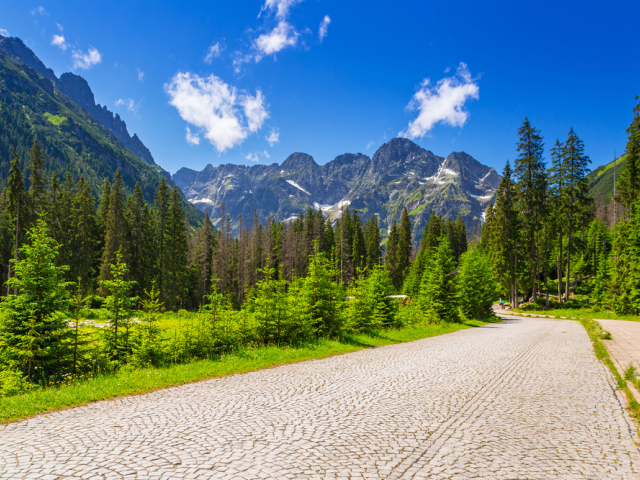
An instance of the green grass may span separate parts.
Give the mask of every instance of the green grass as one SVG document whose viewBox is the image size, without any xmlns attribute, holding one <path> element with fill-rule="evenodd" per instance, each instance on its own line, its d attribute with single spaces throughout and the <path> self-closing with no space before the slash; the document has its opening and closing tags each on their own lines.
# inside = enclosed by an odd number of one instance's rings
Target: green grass
<svg viewBox="0 0 640 480">
<path fill-rule="evenodd" d="M 618 372 L 615 365 L 611 359 L 608 351 L 602 339 L 604 332 L 598 323 L 587 319 L 580 320 L 592 342 L 596 356 L 599 359 L 609 368 L 616 380 L 618 388 L 624 392 L 627 398 L 629 410 L 631 414 L 636 420 L 640 419 L 640 405 L 635 399 L 627 384 L 627 380 Z M 624 372 L 624 376 L 629 376 L 629 372 Z"/>
<path fill-rule="evenodd" d="M 57 126 L 58 126 L 66 120 L 66 116 L 62 116 L 54 115 L 48 112 L 44 112 L 44 116 L 48 121 Z"/>
<path fill-rule="evenodd" d="M 513 312 L 520 313 L 547 315 L 559 317 L 573 317 L 591 319 L 607 319 L 633 321 L 640 321 L 640 316 L 619 314 L 609 311 L 599 311 L 586 307 L 577 308 L 551 308 L 547 310 L 543 308 L 535 308 L 537 309 L 527 308 L 524 309 L 520 308 L 514 309 Z"/>
<path fill-rule="evenodd" d="M 30 417 L 35 415 L 112 398 L 143 393 L 196 381 L 313 359 L 319 359 L 368 348 L 406 342 L 453 332 L 463 329 L 484 325 L 490 322 L 469 321 L 461 324 L 420 325 L 397 330 L 391 330 L 369 335 L 363 334 L 346 336 L 339 341 L 322 339 L 317 343 L 296 348 L 290 347 L 270 347 L 254 349 L 244 349 L 232 354 L 223 356 L 218 360 L 198 361 L 166 367 L 134 370 L 82 380 L 55 388 L 36 389 L 27 393 L 10 397 L 0 398 L 0 423 L 7 423 Z"/>
<path fill-rule="evenodd" d="M 409 213 L 410 216 L 413 216 L 419 213 L 425 208 L 426 204 L 421 204 L 423 205 L 420 205 L 410 212 Z"/>
</svg>

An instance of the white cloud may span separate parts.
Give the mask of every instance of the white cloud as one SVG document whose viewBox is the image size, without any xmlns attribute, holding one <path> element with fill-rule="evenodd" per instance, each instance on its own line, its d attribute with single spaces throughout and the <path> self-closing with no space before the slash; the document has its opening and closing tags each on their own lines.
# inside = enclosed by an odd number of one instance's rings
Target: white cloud
<svg viewBox="0 0 640 480">
<path fill-rule="evenodd" d="M 284 19 L 288 17 L 289 11 L 295 4 L 299 3 L 304 0 L 265 0 L 265 3 L 262 7 L 260 13 L 258 16 L 259 18 L 263 11 L 268 10 L 275 11 L 276 17 L 280 19 Z"/>
<path fill-rule="evenodd" d="M 325 16 L 321 23 L 320 22 L 319 31 L 319 37 L 321 43 L 325 36 L 326 38 L 328 27 L 331 21 L 330 17 L 326 14 Z"/>
<path fill-rule="evenodd" d="M 63 26 L 62 26 L 58 23 L 56 21 L 56 25 L 60 31 L 61 33 L 64 30 Z"/>
<path fill-rule="evenodd" d="M 115 103 L 116 107 L 125 106 L 130 112 L 135 113 L 137 113 L 139 106 L 139 102 L 137 105 L 136 102 L 132 99 L 118 99 Z"/>
<path fill-rule="evenodd" d="M 210 46 L 207 54 L 204 60 L 205 63 L 210 64 L 212 63 L 213 58 L 218 58 L 223 50 L 224 50 L 224 46 L 221 46 L 219 42 L 216 42 L 216 43 Z"/>
<path fill-rule="evenodd" d="M 265 150 L 263 153 L 266 158 L 270 158 L 270 157 L 269 153 Z"/>
<path fill-rule="evenodd" d="M 138 80 L 141 81 L 143 81 L 144 77 L 144 73 L 140 68 L 136 68 Z"/>
<path fill-rule="evenodd" d="M 254 42 L 254 48 L 259 52 L 255 58 L 257 62 L 265 55 L 269 55 L 274 54 L 288 47 L 296 45 L 299 34 L 292 26 L 285 21 L 280 21 L 278 25 L 270 32 L 259 36 Z"/>
<path fill-rule="evenodd" d="M 279 130 L 275 129 L 272 129 L 271 133 L 267 136 L 265 137 L 268 143 L 272 146 L 279 141 Z"/>
<path fill-rule="evenodd" d="M 64 51 L 68 48 L 68 44 L 65 41 L 65 39 L 63 35 L 53 35 L 52 39 L 51 44 L 57 46 Z"/>
<path fill-rule="evenodd" d="M 189 127 L 187 125 L 186 130 L 186 137 L 187 143 L 188 143 L 192 145 L 198 145 L 200 142 L 200 138 L 198 134 L 192 134 L 192 133 Z"/>
<path fill-rule="evenodd" d="M 249 130 L 251 133 L 255 133 L 259 129 L 260 129 L 264 121 L 268 116 L 264 103 L 264 98 L 261 91 L 257 90 L 255 97 L 248 95 L 243 96 L 239 102 L 243 107 Z"/>
<path fill-rule="evenodd" d="M 418 117 L 409 123 L 406 129 L 399 133 L 400 137 L 415 138 L 422 137 L 434 127 L 437 123 L 442 122 L 451 126 L 463 126 L 469 115 L 463 108 L 465 103 L 468 99 L 479 99 L 479 88 L 470 74 L 466 64 L 461 62 L 454 76 L 441 79 L 433 88 L 429 87 L 430 79 L 426 79 L 421 83 L 421 87 L 414 95 L 407 107 L 410 110 L 419 110 Z"/>
<path fill-rule="evenodd" d="M 259 162 L 259 158 L 257 154 L 255 153 L 250 153 L 244 157 L 248 160 L 255 162 Z"/>
<path fill-rule="evenodd" d="M 8 30 L 0 28 L 0 35 L 7 37 L 9 36 L 9 34 Z"/>
<path fill-rule="evenodd" d="M 79 68 L 84 69 L 88 69 L 97 64 L 101 62 L 102 56 L 98 50 L 92 47 L 91 46 L 86 54 L 79 50 L 75 50 L 72 55 L 73 61 L 73 68 L 75 69 Z"/>
<path fill-rule="evenodd" d="M 258 90 L 255 96 L 239 91 L 234 87 L 230 86 L 216 76 L 201 77 L 197 74 L 178 72 L 164 88 L 170 97 L 169 103 L 176 107 L 181 117 L 187 122 L 201 129 L 203 134 L 217 150 L 221 153 L 243 142 L 249 134 L 257 131 L 268 116 L 262 93 Z"/>
<path fill-rule="evenodd" d="M 367 151 L 375 142 L 374 141 L 369 141 L 371 142 L 368 142 L 366 147 Z"/>
<path fill-rule="evenodd" d="M 30 13 L 33 15 L 38 14 L 42 15 L 49 16 L 49 15 L 46 11 L 43 6 L 37 6 L 39 7 L 30 10 Z"/>
</svg>

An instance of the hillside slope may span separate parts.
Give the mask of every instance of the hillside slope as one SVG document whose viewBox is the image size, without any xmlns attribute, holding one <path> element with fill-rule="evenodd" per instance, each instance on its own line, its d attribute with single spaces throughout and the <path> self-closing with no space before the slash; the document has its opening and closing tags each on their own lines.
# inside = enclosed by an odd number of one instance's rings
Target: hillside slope
<svg viewBox="0 0 640 480">
<path fill-rule="evenodd" d="M 609 205 L 613 197 L 614 167 L 614 163 L 613 161 L 605 165 L 600 166 L 591 172 L 587 177 L 590 196 L 593 197 L 597 205 L 601 201 L 605 201 L 605 205 Z M 625 165 L 625 155 L 621 155 L 616 162 L 616 177 L 618 178 Z"/>
<path fill-rule="evenodd" d="M 83 174 L 97 198 L 100 194 L 100 188 L 105 178 L 112 180 L 116 170 L 120 168 L 127 192 L 131 192 L 136 182 L 140 182 L 146 201 L 152 202 L 157 188 L 163 176 L 168 176 L 159 166 L 145 162 L 127 148 L 120 139 L 100 123 L 83 108 L 69 98 L 48 78 L 43 76 L 25 63 L 19 64 L 0 50 L 0 190 L 6 186 L 12 152 L 15 147 L 21 159 L 23 170 L 28 162 L 28 152 L 36 137 L 45 151 L 45 167 L 47 175 L 56 172 L 61 179 L 69 172 L 75 181 Z M 185 200 L 185 204 L 190 221 L 196 225 L 203 215 Z"/>
</svg>

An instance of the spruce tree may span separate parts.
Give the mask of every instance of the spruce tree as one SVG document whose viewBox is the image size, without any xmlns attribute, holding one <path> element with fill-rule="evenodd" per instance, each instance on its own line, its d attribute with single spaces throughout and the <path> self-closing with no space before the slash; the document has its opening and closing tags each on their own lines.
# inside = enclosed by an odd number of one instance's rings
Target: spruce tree
<svg viewBox="0 0 640 480">
<path fill-rule="evenodd" d="M 59 244 L 48 234 L 48 227 L 44 217 L 40 217 L 27 233 L 27 241 L 21 249 L 23 256 L 12 264 L 16 275 L 8 280 L 9 286 L 15 286 L 19 294 L 10 296 L 3 302 L 4 320 L 0 325 L 0 357 L 10 364 L 18 365 L 22 372 L 32 380 L 36 366 L 41 374 L 40 378 L 46 382 L 50 375 L 61 373 L 64 369 L 60 352 L 69 333 L 63 314 L 69 305 L 64 278 L 68 266 L 56 266 Z"/>
<path fill-rule="evenodd" d="M 617 183 L 617 194 L 615 201 L 623 205 L 632 211 L 635 208 L 637 201 L 640 196 L 640 97 L 636 96 L 638 103 L 633 110 L 633 119 L 627 130 L 628 138 L 626 149 L 625 162 L 625 168 L 621 173 Z"/>
<path fill-rule="evenodd" d="M 494 270 L 497 274 L 503 290 L 511 297 L 513 304 L 517 304 L 518 282 L 517 283 L 518 263 L 519 220 L 517 206 L 517 195 L 512 177 L 512 171 L 509 161 L 507 161 L 496 195 L 492 230 L 494 235 L 492 260 L 494 265 Z"/>
<path fill-rule="evenodd" d="M 94 278 L 100 256 L 100 232 L 95 207 L 95 199 L 88 184 L 82 175 L 77 185 L 72 207 L 73 212 L 72 218 L 75 223 L 73 230 L 72 249 L 72 256 L 70 266 L 70 278 L 79 278 L 83 280 L 81 284 L 82 288 L 81 294 L 85 296 L 85 288 L 91 285 L 90 281 Z"/>
<path fill-rule="evenodd" d="M 377 215 L 373 214 L 366 223 L 364 232 L 367 257 L 366 265 L 370 271 L 373 267 L 381 263 L 381 241 Z"/>
<path fill-rule="evenodd" d="M 433 322 L 459 322 L 458 307 L 458 301 L 455 280 L 455 264 L 447 236 L 443 236 L 422 279 L 419 301 L 419 306 L 423 314 Z"/>
<path fill-rule="evenodd" d="M 166 273 L 165 282 L 168 306 L 173 307 L 181 305 L 185 298 L 184 281 L 187 271 L 187 258 L 188 252 L 187 233 L 187 225 L 182 204 L 182 200 L 180 192 L 177 186 L 174 186 L 169 199 L 169 209 L 166 227 L 166 234 L 164 240 L 164 247 L 166 255 L 165 263 Z"/>
<path fill-rule="evenodd" d="M 24 217 L 28 218 L 29 214 L 26 208 L 25 186 L 18 155 L 14 148 L 13 153 L 13 158 L 9 172 L 8 185 L 8 206 L 11 217 L 11 222 L 13 226 L 13 257 L 16 261 L 18 257 L 18 249 L 21 242 L 21 232 L 26 224 Z M 11 277 L 11 264 L 9 261 L 8 268 L 7 279 Z M 14 295 L 17 295 L 17 286 L 14 289 Z M 9 293 L 9 289 L 7 289 L 7 296 Z"/>
<path fill-rule="evenodd" d="M 466 320 L 479 319 L 483 319 L 493 315 L 492 306 L 498 295 L 496 282 L 493 274 L 488 256 L 479 249 L 475 248 L 466 252 L 462 255 L 458 272 L 457 284 L 458 290 L 458 296 L 461 314 Z"/>
<path fill-rule="evenodd" d="M 30 150 L 30 155 L 31 161 L 28 167 L 30 172 L 29 179 L 29 188 L 28 193 L 30 212 L 30 221 L 32 225 L 37 221 L 37 213 L 40 212 L 45 205 L 46 197 L 45 166 L 44 152 L 41 148 L 36 138 Z"/>
<path fill-rule="evenodd" d="M 398 275 L 397 260 L 398 240 L 399 234 L 396 221 L 394 220 L 392 224 L 387 238 L 385 255 L 384 260 L 384 264 L 392 283 L 397 290 L 398 287 Z"/>
<path fill-rule="evenodd" d="M 128 265 L 130 278 L 136 282 L 132 292 L 134 296 L 141 296 L 143 292 L 149 288 L 152 275 L 152 260 L 154 252 L 151 247 L 152 237 L 152 226 L 148 223 L 150 219 L 146 211 L 147 207 L 145 202 L 140 184 L 136 183 L 133 194 L 126 202 L 125 213 L 125 232 L 123 240 L 127 247 L 125 259 Z"/>
<path fill-rule="evenodd" d="M 166 238 L 168 235 L 168 223 L 170 203 L 169 202 L 169 187 L 163 176 L 159 185 L 155 196 L 154 205 L 154 212 L 155 224 L 154 233 L 157 240 L 157 259 L 158 289 L 160 293 L 160 300 L 166 303 L 167 297 L 167 280 L 169 259 L 167 254 L 166 243 Z"/>
<path fill-rule="evenodd" d="M 530 121 L 526 118 L 518 131 L 519 139 L 517 146 L 518 155 L 514 165 L 514 175 L 520 221 L 523 253 L 526 248 L 527 254 L 523 256 L 526 261 L 527 267 L 526 272 L 527 284 L 531 286 L 533 296 L 535 300 L 539 287 L 537 283 L 539 264 L 539 232 L 542 221 L 546 214 L 544 210 L 546 203 L 545 199 L 547 192 L 546 165 L 543 158 L 544 146 L 543 140 L 539 130 L 531 126 Z"/>
<path fill-rule="evenodd" d="M 111 279 L 112 270 L 111 266 L 116 264 L 116 252 L 121 251 L 121 246 L 123 248 L 126 222 L 125 217 L 125 197 L 122 178 L 119 169 L 115 173 L 114 181 L 110 188 L 109 207 L 107 217 L 105 232 L 104 249 L 102 257 L 100 273 L 100 281 L 103 282 Z M 106 286 L 101 287 L 101 294 L 107 294 Z M 101 285 L 107 285 L 102 282 Z"/>
<path fill-rule="evenodd" d="M 411 226 L 408 213 L 405 206 L 402 211 L 396 252 L 396 280 L 394 285 L 397 291 L 401 290 L 405 277 L 409 274 L 410 259 L 413 248 L 411 230 Z"/>
<path fill-rule="evenodd" d="M 567 254 L 565 286 L 565 300 L 568 300 L 571 269 L 571 257 L 573 246 L 573 230 L 581 210 L 589 203 L 586 198 L 586 176 L 589 172 L 588 165 L 591 161 L 584 153 L 584 145 L 571 127 L 567 140 L 562 147 L 559 157 L 562 167 L 563 176 L 562 185 L 558 192 L 563 206 L 563 210 L 568 215 L 567 222 Z"/>
</svg>

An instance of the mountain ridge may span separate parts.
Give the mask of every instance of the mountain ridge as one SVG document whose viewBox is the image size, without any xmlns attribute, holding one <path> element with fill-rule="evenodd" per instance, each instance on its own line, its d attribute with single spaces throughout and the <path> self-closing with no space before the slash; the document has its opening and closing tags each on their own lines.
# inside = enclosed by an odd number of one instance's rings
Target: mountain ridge
<svg viewBox="0 0 640 480">
<path fill-rule="evenodd" d="M 414 239 L 419 240 L 423 227 L 432 211 L 453 218 L 461 215 L 468 229 L 479 228 L 485 210 L 494 195 L 501 178 L 493 168 L 483 165 L 465 152 L 455 152 L 446 157 L 440 157 L 404 138 L 395 138 L 380 147 L 371 158 L 361 153 L 346 153 L 323 165 L 318 165 L 311 155 L 300 152 L 293 153 L 280 164 L 246 166 L 225 163 L 214 168 L 210 163 L 201 172 L 185 167 L 177 171 L 172 177 L 188 199 L 201 210 L 209 212 L 214 224 L 218 224 L 223 202 L 235 228 L 239 227 L 239 218 L 250 221 L 255 210 L 261 223 L 271 216 L 280 221 L 292 219 L 308 208 L 320 209 L 335 220 L 341 213 L 341 208 L 346 205 L 358 210 L 364 220 L 376 214 L 384 234 L 394 220 L 399 220 L 403 207 L 407 207 L 412 219 Z"/>
</svg>

